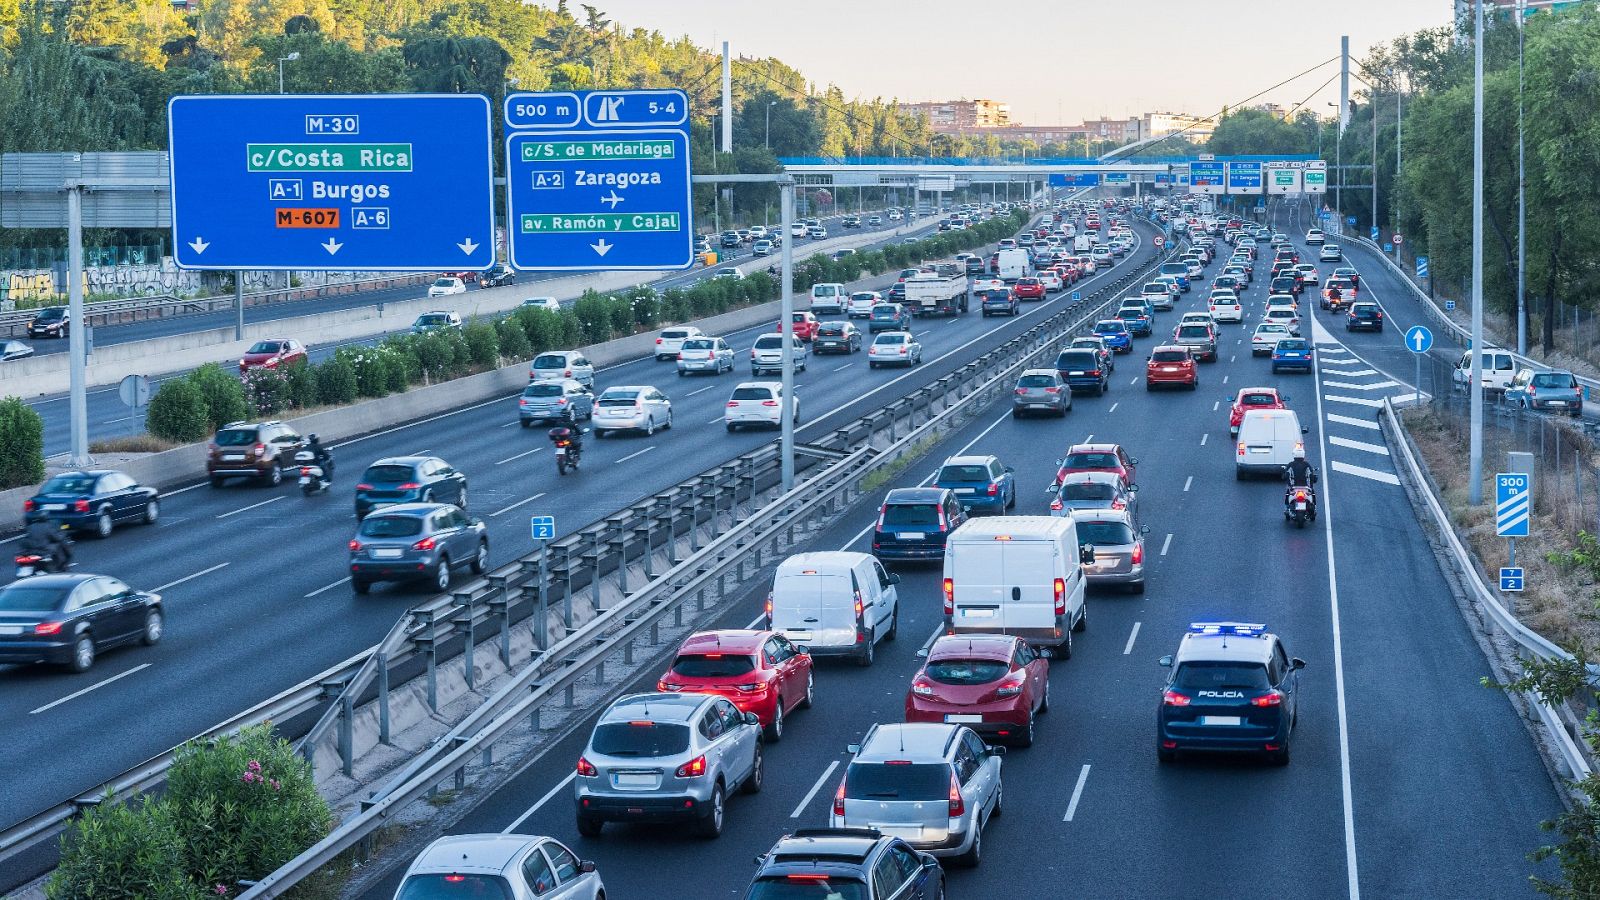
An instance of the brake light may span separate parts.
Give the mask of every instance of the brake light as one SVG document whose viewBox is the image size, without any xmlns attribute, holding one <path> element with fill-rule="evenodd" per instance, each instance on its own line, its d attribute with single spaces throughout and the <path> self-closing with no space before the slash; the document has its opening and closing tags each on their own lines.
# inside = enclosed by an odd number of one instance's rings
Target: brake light
<svg viewBox="0 0 1600 900">
<path fill-rule="evenodd" d="M 584 757 L 580 756 L 576 766 L 577 775 L 581 777 L 596 777 L 598 774 L 597 769 Z"/>
<path fill-rule="evenodd" d="M 1246 445 L 1242 442 L 1237 443 L 1237 455 L 1243 457 L 1246 453 Z"/>
<path fill-rule="evenodd" d="M 369 491 L 374 489 L 372 484 L 362 483 L 356 486 L 356 490 L 361 491 Z"/>
<path fill-rule="evenodd" d="M 739 401 L 735 400 L 731 400 L 726 403 L 728 408 L 734 408 L 739 405 Z"/>
<path fill-rule="evenodd" d="M 1053 582 L 1054 602 L 1055 614 L 1059 616 L 1065 614 L 1066 595 L 1066 588 L 1064 579 L 1060 578 L 1056 578 Z"/>
<path fill-rule="evenodd" d="M 407 490 L 415 490 L 421 487 L 420 483 L 412 482 L 408 482 L 398 485 L 397 489 L 402 491 Z"/>
<path fill-rule="evenodd" d="M 563 371 L 563 376 L 568 378 L 572 377 L 573 373 L 572 369 L 567 369 Z"/>
<path fill-rule="evenodd" d="M 561 398 L 557 400 L 557 406 L 565 406 L 568 402 L 566 398 Z"/>
<path fill-rule="evenodd" d="M 265 449 L 265 444 L 259 443 L 252 448 L 251 453 L 257 455 L 264 453 Z"/>
<path fill-rule="evenodd" d="M 89 502 L 86 500 L 78 500 L 74 502 L 74 509 L 76 512 L 85 513 L 89 511 Z"/>
<path fill-rule="evenodd" d="M 838 816 L 845 816 L 845 807 L 844 803 L 845 795 L 845 786 L 842 779 L 836 791 L 833 803 L 833 815 Z"/>
<path fill-rule="evenodd" d="M 779 405 L 778 401 L 769 399 L 761 402 L 762 407 L 776 407 Z"/>
<path fill-rule="evenodd" d="M 659 337 L 655 339 L 655 344 L 659 345 L 663 343 L 663 339 Z"/>
<path fill-rule="evenodd" d="M 743 684 L 736 686 L 739 691 L 746 693 L 765 693 L 768 684 L 761 682 L 757 683 Z"/>
<path fill-rule="evenodd" d="M 954 584 L 952 578 L 947 577 L 942 580 L 942 587 L 944 598 L 944 612 L 946 616 L 953 615 L 954 610 L 953 593 Z"/>
<path fill-rule="evenodd" d="M 765 601 L 765 614 L 768 621 L 770 624 L 773 614 L 773 596 L 770 591 Z"/>
<path fill-rule="evenodd" d="M 434 538 L 428 537 L 418 541 L 413 544 L 411 549 L 419 551 L 427 551 L 435 549 L 436 545 Z"/>
<path fill-rule="evenodd" d="M 1060 394 L 1060 388 L 1056 387 L 1047 387 L 1044 389 L 1047 394 Z"/>
<path fill-rule="evenodd" d="M 1018 669 L 1010 674 L 998 684 L 996 695 L 1000 697 L 1012 697 L 1020 693 L 1026 683 L 1027 673 L 1025 669 Z"/>
<path fill-rule="evenodd" d="M 24 501 L 23 507 L 25 512 L 31 511 L 35 508 L 36 504 L 33 500 L 29 499 Z"/>
<path fill-rule="evenodd" d="M 1050 506 L 1051 511 L 1059 511 L 1064 508 L 1063 504 L 1059 497 L 1058 497 L 1051 501 Z"/>
<path fill-rule="evenodd" d="M 948 520 L 944 506 L 941 503 L 937 508 L 939 528 L 941 532 L 949 531 L 949 525 Z"/>
<path fill-rule="evenodd" d="M 22 555 L 15 557 L 15 563 L 19 565 L 32 565 L 41 561 L 42 557 L 35 555 Z"/>
<path fill-rule="evenodd" d="M 919 675 L 914 681 L 912 687 L 913 693 L 919 696 L 929 697 L 933 696 L 934 692 L 932 686 L 923 676 Z"/>
<path fill-rule="evenodd" d="M 989 483 L 987 490 L 987 496 L 997 496 L 998 494 L 999 487 L 998 483 Z"/>
<path fill-rule="evenodd" d="M 1143 542 L 1141 541 L 1135 543 L 1130 560 L 1132 564 L 1137 565 L 1142 563 L 1144 552 Z"/>
<path fill-rule="evenodd" d="M 62 622 L 42 622 L 35 625 L 34 632 L 37 635 L 53 635 L 59 633 L 62 626 Z"/>
<path fill-rule="evenodd" d="M 964 815 L 965 808 L 963 799 L 960 792 L 960 786 L 953 770 L 950 777 L 949 802 L 949 817 L 959 817 Z"/>
<path fill-rule="evenodd" d="M 1294 499 L 1297 501 L 1305 501 L 1308 499 L 1308 495 L 1306 491 L 1297 489 L 1294 494 Z"/>
<path fill-rule="evenodd" d="M 1261 707 L 1272 707 L 1281 706 L 1283 699 L 1283 693 L 1277 690 L 1272 690 L 1266 694 L 1253 698 L 1250 702 L 1252 706 Z"/>
<path fill-rule="evenodd" d="M 1191 703 L 1191 698 L 1173 691 L 1168 690 L 1164 692 L 1163 705 L 1179 707 L 1186 706 Z"/>
<path fill-rule="evenodd" d="M 859 589 L 854 592 L 854 598 L 853 607 L 855 616 L 858 622 L 862 619 L 864 611 L 864 606 Z"/>
<path fill-rule="evenodd" d="M 1111 509 L 1116 510 L 1121 510 L 1126 508 L 1126 503 L 1118 498 L 1112 502 Z"/>
<path fill-rule="evenodd" d="M 300 467 L 299 474 L 303 477 L 309 476 L 310 472 L 310 467 Z"/>
<path fill-rule="evenodd" d="M 691 778 L 700 777 L 704 775 L 706 771 L 706 757 L 701 755 L 678 767 L 676 771 L 676 776 L 682 778 Z"/>
</svg>

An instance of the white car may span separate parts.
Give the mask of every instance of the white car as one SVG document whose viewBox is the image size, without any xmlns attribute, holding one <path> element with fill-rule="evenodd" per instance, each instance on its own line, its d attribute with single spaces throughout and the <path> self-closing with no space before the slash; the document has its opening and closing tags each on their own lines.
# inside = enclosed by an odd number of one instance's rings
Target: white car
<svg viewBox="0 0 1600 900">
<path fill-rule="evenodd" d="M 869 368 L 877 368 L 881 365 L 899 365 L 914 366 L 920 364 L 923 352 L 922 345 L 907 331 L 889 331 L 877 333 L 868 349 Z"/>
<path fill-rule="evenodd" d="M 656 360 L 665 360 L 676 359 L 685 341 L 691 338 L 704 337 L 704 333 L 698 328 L 691 326 L 673 326 L 662 330 L 656 339 L 654 352 Z"/>
<path fill-rule="evenodd" d="M 1299 304 L 1297 298 L 1292 294 L 1273 294 L 1268 297 L 1266 305 L 1268 309 L 1275 307 L 1282 306 L 1290 308 L 1297 312 Z"/>
<path fill-rule="evenodd" d="M 1302 274 L 1304 283 L 1314 285 L 1320 285 L 1319 276 L 1316 265 L 1309 263 L 1303 263 L 1295 266 L 1295 270 Z"/>
<path fill-rule="evenodd" d="M 1243 323 L 1243 308 L 1236 292 L 1220 289 L 1213 292 L 1208 301 L 1209 308 L 1212 319 L 1218 323 L 1226 322 Z"/>
<path fill-rule="evenodd" d="M 553 312 L 560 312 L 561 306 L 559 302 L 556 298 L 548 296 L 543 296 L 539 297 L 530 297 L 521 302 L 521 306 L 526 307 L 544 309 Z"/>
<path fill-rule="evenodd" d="M 741 273 L 735 268 L 719 268 L 714 276 L 714 279 L 732 279 L 736 280 L 742 278 Z"/>
<path fill-rule="evenodd" d="M 459 277 L 445 276 L 437 278 L 429 287 L 427 293 L 429 298 L 466 293 L 465 283 Z"/>
<path fill-rule="evenodd" d="M 781 334 L 774 332 L 758 336 L 751 349 L 751 363 L 752 375 L 757 376 L 770 372 L 775 374 L 781 372 L 783 343 Z M 791 355 L 795 372 L 805 371 L 808 354 L 807 344 L 797 336 L 791 334 Z"/>
<path fill-rule="evenodd" d="M 795 222 L 791 224 L 791 237 L 802 238 L 807 237 L 808 227 L 802 222 Z"/>
<path fill-rule="evenodd" d="M 676 358 L 676 366 L 679 376 L 683 377 L 696 372 L 710 372 L 713 376 L 718 375 L 723 371 L 733 372 L 735 361 L 734 351 L 723 338 L 700 335 L 684 340 Z"/>
<path fill-rule="evenodd" d="M 606 388 L 596 400 L 592 421 L 594 436 L 598 439 L 609 433 L 620 431 L 640 431 L 651 437 L 658 428 L 669 429 L 672 425 L 671 401 L 657 388 L 647 385 L 620 385 Z"/>
<path fill-rule="evenodd" d="M 892 210 L 887 213 L 887 219 L 890 221 L 899 221 L 903 220 L 904 216 L 899 210 Z"/>
<path fill-rule="evenodd" d="M 539 898 L 543 900 L 597 900 L 605 895 L 604 886 L 593 862 L 579 859 L 567 846 L 550 837 L 492 833 L 452 835 L 436 839 L 410 864 L 395 897 L 494 897 Z"/>
<path fill-rule="evenodd" d="M 731 432 L 743 426 L 781 427 L 782 421 L 783 394 L 781 382 L 745 382 L 737 385 L 725 407 L 724 420 L 726 431 Z M 789 405 L 793 421 L 799 423 L 799 399 L 793 399 Z"/>
<path fill-rule="evenodd" d="M 1258 324 L 1251 338 L 1253 356 L 1260 356 L 1270 354 L 1275 348 L 1279 339 L 1294 337 L 1288 325 L 1281 322 L 1269 321 Z"/>
<path fill-rule="evenodd" d="M 1305 236 L 1305 243 L 1309 245 L 1316 245 L 1323 244 L 1325 239 L 1324 232 L 1320 229 L 1309 229 Z M 1274 239 L 1278 236 L 1274 234 Z"/>
<path fill-rule="evenodd" d="M 1319 261 L 1332 262 L 1338 262 L 1342 261 L 1342 250 L 1339 245 L 1331 244 L 1324 244 L 1319 253 Z"/>
<path fill-rule="evenodd" d="M 1292 308 L 1285 306 L 1273 306 L 1268 308 L 1263 318 L 1265 322 L 1275 322 L 1288 326 L 1291 336 L 1300 336 L 1298 313 Z"/>
<path fill-rule="evenodd" d="M 1187 325 L 1202 325 L 1210 327 L 1215 324 L 1215 320 L 1210 312 L 1206 311 L 1191 311 L 1183 314 L 1177 324 L 1177 329 Z"/>
<path fill-rule="evenodd" d="M 1091 253 L 1091 257 L 1097 266 L 1103 265 L 1108 267 L 1114 265 L 1115 259 L 1114 255 L 1109 246 L 1097 246 Z"/>
<path fill-rule="evenodd" d="M 873 307 L 884 302 L 881 293 L 874 291 L 857 291 L 850 294 L 846 311 L 847 317 L 851 319 L 862 318 L 869 318 Z"/>
<path fill-rule="evenodd" d="M 1063 281 L 1059 274 L 1051 269 L 1043 269 L 1037 275 L 1047 292 L 1054 292 L 1062 290 L 1063 286 Z"/>
</svg>

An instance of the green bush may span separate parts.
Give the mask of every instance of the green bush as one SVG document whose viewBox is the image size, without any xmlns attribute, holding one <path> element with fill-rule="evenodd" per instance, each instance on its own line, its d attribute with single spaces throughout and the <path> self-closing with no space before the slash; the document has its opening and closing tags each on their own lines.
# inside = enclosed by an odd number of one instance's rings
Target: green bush
<svg viewBox="0 0 1600 900">
<path fill-rule="evenodd" d="M 464 328 L 463 337 L 467 347 L 467 356 L 473 366 L 483 369 L 490 369 L 498 366 L 500 355 L 500 348 L 497 332 L 494 326 L 488 322 L 475 319 Z"/>
<path fill-rule="evenodd" d="M 250 408 L 256 416 L 267 418 L 275 415 L 288 407 L 289 403 L 288 379 L 285 373 L 276 368 L 257 367 L 246 372 L 242 382 L 242 387 Z"/>
<path fill-rule="evenodd" d="M 357 398 L 357 383 L 355 370 L 350 361 L 340 355 L 342 351 L 336 351 L 335 356 L 316 367 L 317 377 L 317 393 L 320 403 L 327 405 L 340 405 L 352 402 Z"/>
<path fill-rule="evenodd" d="M 102 803 L 86 810 L 62 835 L 60 859 L 45 891 L 50 900 L 78 900 L 82 898 L 141 898 L 145 900 L 198 900 L 204 894 L 191 882 L 183 865 L 184 843 L 168 806 L 163 802 L 144 799 L 135 806 L 116 802 L 107 797 Z"/>
<path fill-rule="evenodd" d="M 506 318 L 496 323 L 495 327 L 500 355 L 504 361 L 527 361 L 531 354 L 531 348 L 527 334 L 519 321 L 514 318 Z"/>
<path fill-rule="evenodd" d="M 607 299 L 591 289 L 587 289 L 584 294 L 575 301 L 571 308 L 577 321 L 580 341 L 584 344 L 593 344 L 602 343 L 611 337 L 611 323 Z"/>
<path fill-rule="evenodd" d="M 288 404 L 291 408 L 302 409 L 317 405 L 318 399 L 317 378 L 314 365 L 309 364 L 292 366 L 286 371 L 286 393 Z"/>
<path fill-rule="evenodd" d="M 601 340 L 606 340 L 610 337 L 622 337 L 634 332 L 634 323 L 633 302 L 629 296 L 608 295 L 605 299 L 610 336 Z"/>
<path fill-rule="evenodd" d="M 213 431 L 205 398 L 199 388 L 188 378 L 174 378 L 163 382 L 147 406 L 146 429 L 157 437 L 177 443 L 189 443 L 205 439 Z"/>
<path fill-rule="evenodd" d="M 352 347 L 339 349 L 336 354 L 343 353 L 350 364 L 355 377 L 357 394 L 362 397 L 377 398 L 389 394 L 389 363 L 390 355 L 380 347 L 366 348 Z"/>
<path fill-rule="evenodd" d="M 655 328 L 661 321 L 661 301 L 656 291 L 648 286 L 638 286 L 626 295 L 631 304 L 631 314 L 630 331 L 635 327 L 647 330 Z"/>
<path fill-rule="evenodd" d="M 216 363 L 206 363 L 190 373 L 187 378 L 198 390 L 206 405 L 209 428 L 214 429 L 229 423 L 246 419 L 250 414 L 246 396 L 240 377 Z"/>
<path fill-rule="evenodd" d="M 43 422 L 38 413 L 17 397 L 8 397 L 0 401 L 0 489 L 36 484 L 44 478 L 43 449 Z"/>
<path fill-rule="evenodd" d="M 423 368 L 415 348 L 414 336 L 406 334 L 389 337 L 379 344 L 379 348 L 389 355 L 392 364 L 388 372 L 390 390 L 396 392 L 405 390 L 410 384 L 422 382 L 423 376 Z"/>
</svg>

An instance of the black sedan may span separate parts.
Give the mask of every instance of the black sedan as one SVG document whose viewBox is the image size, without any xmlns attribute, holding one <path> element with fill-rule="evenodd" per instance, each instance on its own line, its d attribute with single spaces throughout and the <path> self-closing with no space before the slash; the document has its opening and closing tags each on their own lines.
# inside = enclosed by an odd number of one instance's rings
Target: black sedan
<svg viewBox="0 0 1600 900">
<path fill-rule="evenodd" d="M 1384 324 L 1382 311 L 1375 302 L 1355 302 L 1350 308 L 1346 322 L 1346 331 L 1368 330 L 1382 332 Z"/>
<path fill-rule="evenodd" d="M 89 669 L 100 651 L 126 643 L 138 642 L 148 646 L 158 643 L 164 633 L 164 611 L 160 595 L 136 590 L 113 577 L 88 574 L 37 575 L 0 587 L 0 663 L 26 664 L 45 663 L 64 665 L 79 673 Z"/>
<path fill-rule="evenodd" d="M 516 275 L 515 271 L 504 265 L 496 264 L 482 274 L 479 278 L 480 289 L 514 284 Z"/>
<path fill-rule="evenodd" d="M 159 503 L 156 490 L 139 484 L 126 474 L 115 470 L 66 471 L 49 479 L 34 497 L 24 502 L 25 520 L 30 521 L 55 521 L 69 526 L 76 531 L 91 531 L 101 538 L 109 537 L 115 524 L 135 522 L 154 525 L 159 515 Z"/>
<path fill-rule="evenodd" d="M 38 338 L 45 337 L 65 337 L 69 334 L 70 323 L 69 311 L 67 307 L 50 307 L 41 310 L 29 324 L 27 328 L 28 337 Z"/>
<path fill-rule="evenodd" d="M 454 469 L 444 460 L 433 457 L 410 456 L 379 459 L 365 471 L 356 487 L 355 510 L 357 518 L 361 519 L 378 508 L 405 503 L 450 503 L 462 509 L 467 507 L 467 480 L 464 474 Z"/>
</svg>

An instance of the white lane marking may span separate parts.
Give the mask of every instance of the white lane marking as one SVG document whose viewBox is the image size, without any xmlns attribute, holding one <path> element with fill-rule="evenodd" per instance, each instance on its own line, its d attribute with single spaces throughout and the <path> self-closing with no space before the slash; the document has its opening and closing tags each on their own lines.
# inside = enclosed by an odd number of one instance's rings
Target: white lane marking
<svg viewBox="0 0 1600 900">
<path fill-rule="evenodd" d="M 520 423 L 520 418 L 519 420 L 515 420 L 503 424 L 497 427 L 503 428 L 510 427 L 516 425 Z"/>
<path fill-rule="evenodd" d="M 152 663 L 143 663 L 126 671 L 107 678 L 97 683 L 32 710 L 29 714 L 36 714 L 41 713 L 123 678 L 150 667 Z"/>
<path fill-rule="evenodd" d="M 1321 400 L 1325 399 L 1330 402 L 1337 402 L 1348 403 L 1373 408 L 1381 408 L 1384 401 L 1365 398 L 1351 397 L 1339 395 L 1325 395 L 1319 397 L 1319 406 Z"/>
<path fill-rule="evenodd" d="M 1337 579 L 1331 494 L 1332 478 L 1324 480 L 1319 515 L 1324 533 L 1328 567 L 1330 611 L 1334 652 L 1334 666 L 1340 757 L 1342 804 L 1348 895 L 1349 900 L 1359 900 L 1360 894 L 1356 848 L 1351 777 L 1349 729 L 1342 655 L 1342 632 Z M 1328 466 L 1325 429 L 1318 429 L 1319 455 L 1325 470 Z M 1320 419 L 1323 415 L 1321 393 L 1317 395 L 1317 414 Z M 1321 376 L 1314 361 L 1314 375 Z"/>
<path fill-rule="evenodd" d="M 838 767 L 840 762 L 835 758 L 827 767 L 811 788 L 799 802 L 789 818 L 799 818 L 806 807 L 821 789 Z"/>
<path fill-rule="evenodd" d="M 576 778 L 576 771 L 572 771 L 537 801 L 526 811 L 503 830 L 503 834 L 512 832 L 532 816 L 558 793 L 571 784 Z"/>
<path fill-rule="evenodd" d="M 1131 385 L 1137 385 L 1138 381 L 1138 376 L 1135 376 L 1130 382 Z"/>
<path fill-rule="evenodd" d="M 834 369 L 835 372 L 842 371 L 852 367 L 853 363 L 847 362 L 842 365 Z"/>
<path fill-rule="evenodd" d="M 919 653 L 925 653 L 939 637 L 941 637 L 944 631 L 944 627 L 942 623 L 937 625 L 930 635 L 919 647 Z"/>
<path fill-rule="evenodd" d="M 1159 555 L 1164 557 L 1168 552 L 1173 537 L 1173 533 L 1168 533 L 1163 542 Z"/>
<path fill-rule="evenodd" d="M 1141 626 L 1140 622 L 1136 621 L 1133 625 L 1128 639 L 1125 646 L 1124 655 L 1129 655 L 1134 645 Z"/>
<path fill-rule="evenodd" d="M 1418 401 L 1418 393 L 1414 391 L 1392 395 L 1390 399 L 1394 403 L 1398 404 L 1403 402 L 1408 403 L 1414 403 Z M 1432 397 L 1431 392 L 1420 392 L 1420 397 L 1423 402 L 1431 401 Z"/>
<path fill-rule="evenodd" d="M 426 456 L 431 453 L 431 449 L 425 449 L 423 450 L 416 451 L 409 455 L 416 456 Z"/>
<path fill-rule="evenodd" d="M 9 538 L 0 540 L 0 544 L 5 544 L 15 542 L 20 540 L 25 536 L 20 534 Z"/>
<path fill-rule="evenodd" d="M 649 452 L 655 448 L 655 446 L 649 446 L 633 453 L 627 455 L 616 460 L 615 463 L 620 464 Z"/>
<path fill-rule="evenodd" d="M 284 499 L 283 494 L 282 495 L 225 513 L 216 515 L 216 519 L 222 519 L 264 506 Z"/>
<path fill-rule="evenodd" d="M 1083 764 L 1063 820 L 1068 823 L 1072 821 L 1091 768 L 1090 764 Z"/>
<path fill-rule="evenodd" d="M 1238 356 L 1234 355 L 1230 355 L 1230 362 L 1235 362 Z"/>
<path fill-rule="evenodd" d="M 1183 492 L 1188 492 L 1192 484 L 1193 476 L 1188 476 L 1184 484 Z"/>
<path fill-rule="evenodd" d="M 1339 446 L 1386 456 L 1390 455 L 1388 449 L 1384 446 L 1331 435 L 1328 439 L 1329 443 Z"/>
<path fill-rule="evenodd" d="M 1215 401 L 1213 405 L 1212 412 L 1218 411 L 1220 405 L 1220 401 Z"/>
<path fill-rule="evenodd" d="M 1093 441 L 1094 435 L 1093 433 L 1089 433 L 1084 439 L 1084 443 L 1089 443 Z"/>
<path fill-rule="evenodd" d="M 1352 426 L 1374 431 L 1380 431 L 1380 426 L 1374 421 L 1359 419 L 1336 414 L 1329 413 L 1325 417 L 1329 422 Z"/>
<path fill-rule="evenodd" d="M 726 422 L 725 414 L 724 416 L 720 416 L 712 420 L 708 424 L 712 424 L 712 425 Z"/>
<path fill-rule="evenodd" d="M 1333 470 L 1379 482 L 1399 486 L 1399 479 L 1393 474 L 1350 464 L 1339 461 L 1335 461 L 1330 464 Z"/>
<path fill-rule="evenodd" d="M 536 500 L 546 495 L 547 491 L 539 493 L 510 505 L 494 512 L 490 513 L 490 517 L 495 517 L 501 514 Z"/>
<path fill-rule="evenodd" d="M 499 465 L 509 462 L 534 454 L 540 452 L 544 448 L 538 447 L 499 461 L 494 464 Z"/>
<path fill-rule="evenodd" d="M 1224 375 L 1226 376 L 1223 377 L 1222 383 L 1225 384 L 1229 381 L 1229 376 Z"/>
<path fill-rule="evenodd" d="M 228 566 L 229 562 L 224 562 L 184 577 L 175 580 L 151 589 L 151 592 L 158 594 L 167 589 L 190 581 Z"/>
<path fill-rule="evenodd" d="M 1205 446 L 1209 435 L 1208 433 L 1204 433 L 1200 442 L 1200 446 Z"/>
<path fill-rule="evenodd" d="M 351 578 L 347 576 L 337 581 L 304 595 L 305 598 L 310 598 L 349 582 Z"/>
<path fill-rule="evenodd" d="M 1114 413 L 1118 407 L 1119 403 L 1113 403 L 1113 405 L 1109 408 L 1108 413 Z"/>
<path fill-rule="evenodd" d="M 1361 390 L 1366 391 L 1377 390 L 1399 386 L 1397 382 L 1389 380 L 1367 384 L 1326 380 L 1322 383 L 1326 387 Z"/>
<path fill-rule="evenodd" d="M 207 482 L 202 482 L 182 488 L 160 493 L 158 497 L 164 499 L 164 498 L 180 494 L 206 486 Z"/>
<path fill-rule="evenodd" d="M 686 397 L 691 397 L 710 390 L 711 390 L 718 385 L 710 385 L 690 392 L 684 396 Z"/>
</svg>

